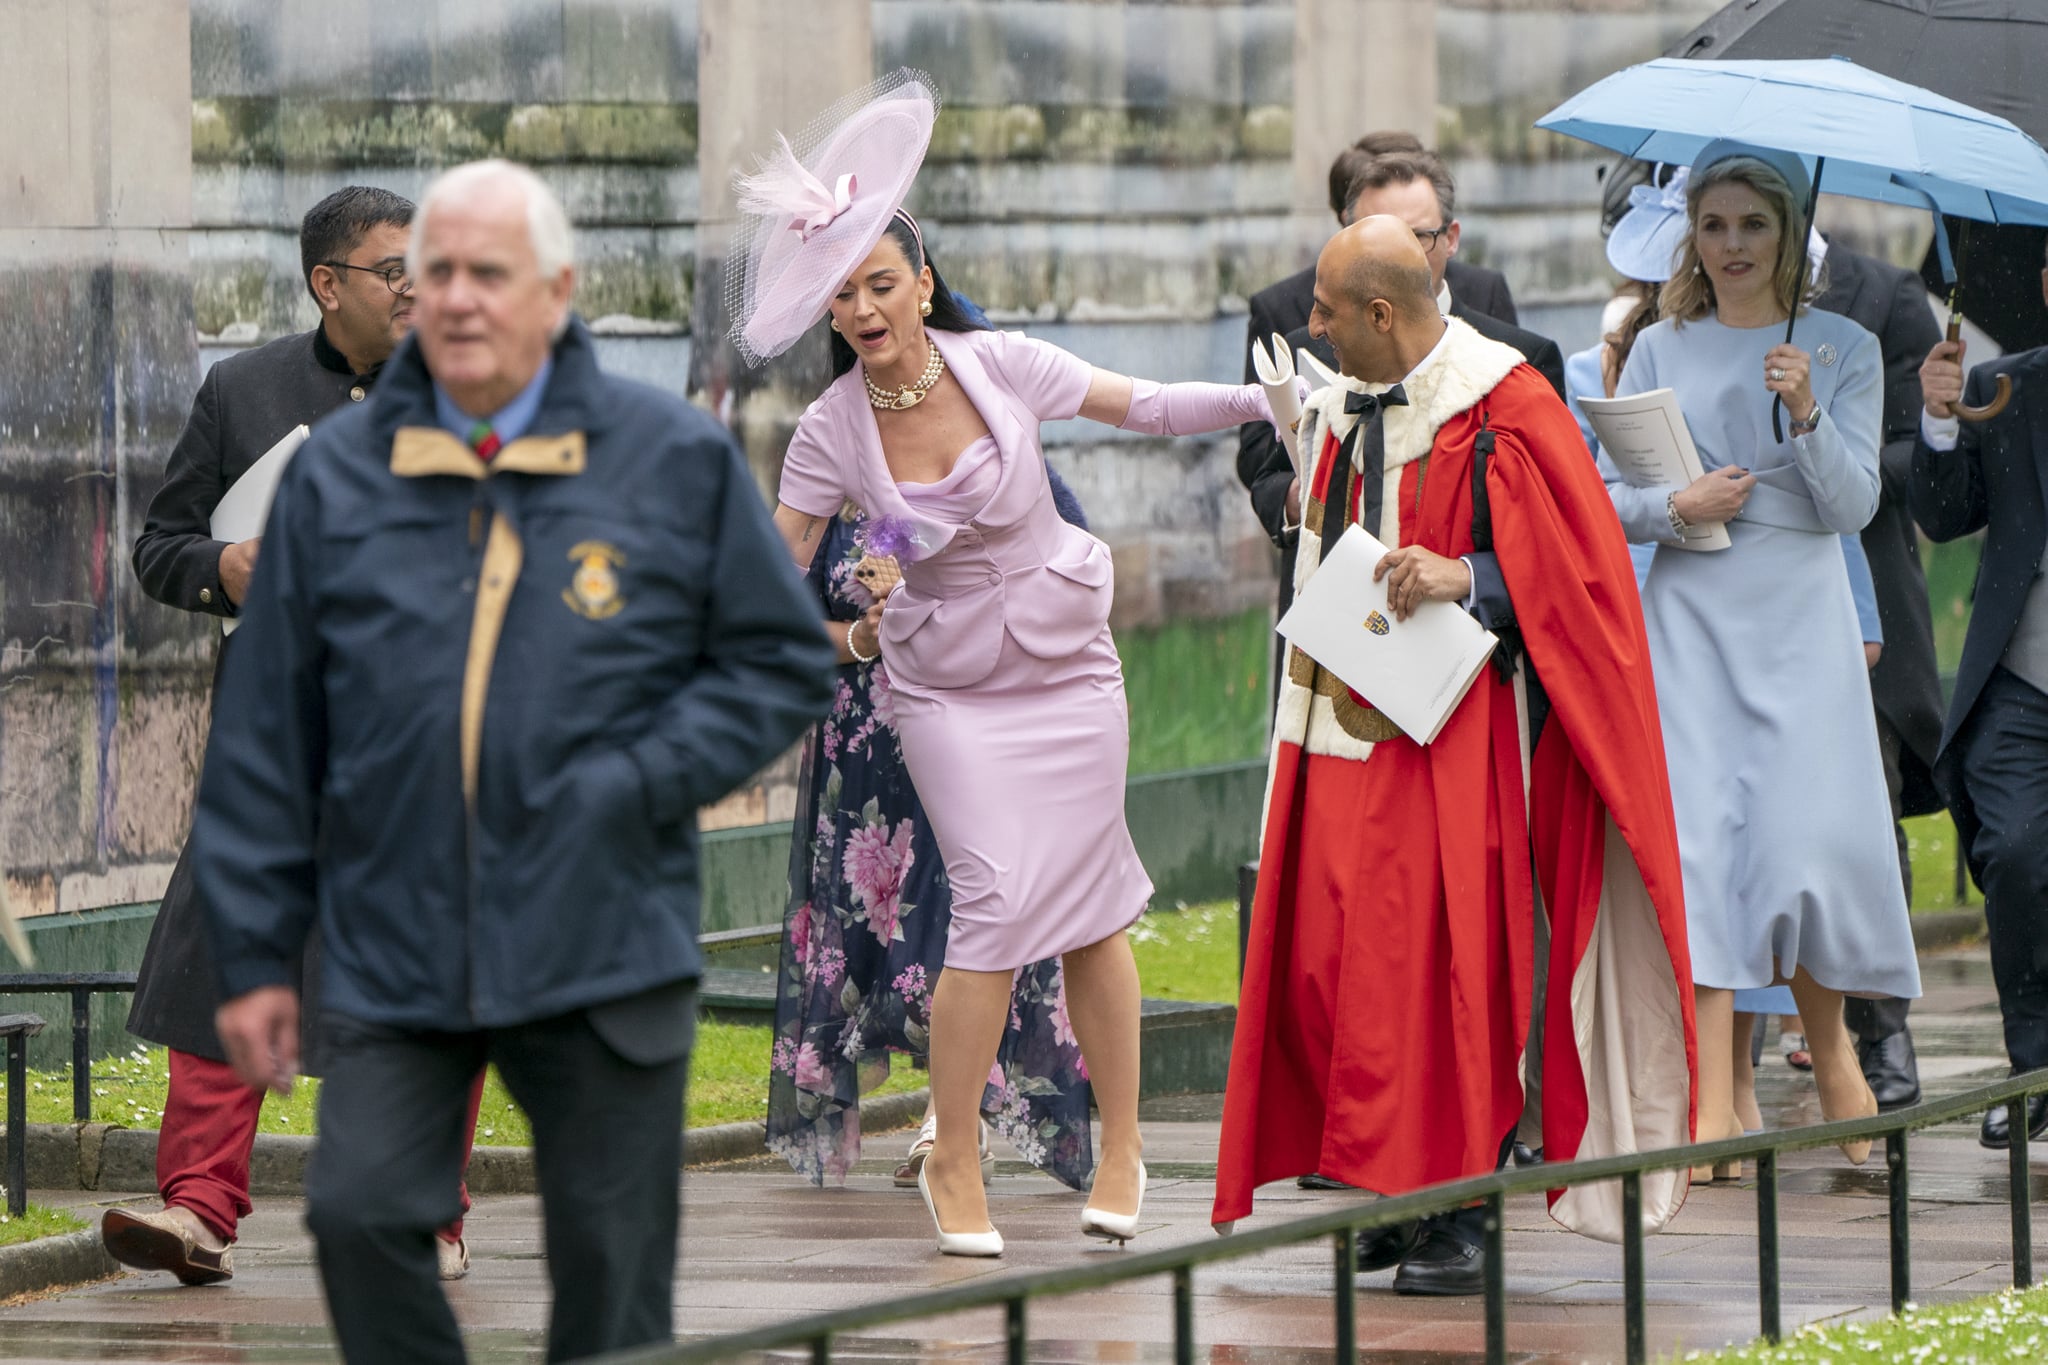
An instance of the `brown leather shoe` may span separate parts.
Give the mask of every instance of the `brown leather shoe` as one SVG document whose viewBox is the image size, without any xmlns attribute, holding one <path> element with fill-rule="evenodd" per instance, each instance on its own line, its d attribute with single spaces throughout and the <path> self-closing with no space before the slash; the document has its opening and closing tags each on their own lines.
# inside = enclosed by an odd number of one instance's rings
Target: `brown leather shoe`
<svg viewBox="0 0 2048 1365">
<path fill-rule="evenodd" d="M 115 1207 L 103 1216 L 101 1231 L 105 1248 L 118 1263 L 139 1269 L 168 1271 L 186 1285 L 204 1285 L 225 1282 L 233 1277 L 232 1248 L 211 1249 L 201 1245 L 191 1229 L 168 1210 L 150 1213 Z"/>
</svg>

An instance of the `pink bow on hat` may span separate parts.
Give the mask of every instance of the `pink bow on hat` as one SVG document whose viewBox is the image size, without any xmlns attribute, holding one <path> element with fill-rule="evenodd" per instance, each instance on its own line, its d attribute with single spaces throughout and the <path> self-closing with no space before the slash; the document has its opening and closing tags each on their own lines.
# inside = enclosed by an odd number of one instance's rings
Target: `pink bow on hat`
<svg viewBox="0 0 2048 1365">
<path fill-rule="evenodd" d="M 814 234 L 822 230 L 851 208 L 854 196 L 858 189 L 858 177 L 851 173 L 839 175 L 835 186 L 829 191 L 813 177 L 807 177 L 808 183 L 804 188 L 815 193 L 808 217 L 799 216 L 788 225 L 789 230 L 798 231 L 803 241 L 808 242 Z"/>
<path fill-rule="evenodd" d="M 739 204 L 744 211 L 788 216 L 787 230 L 799 232 L 801 240 L 806 243 L 851 208 L 858 190 L 858 176 L 850 172 L 839 175 L 830 188 L 802 164 L 785 137 L 778 134 L 778 149 L 754 175 L 739 182 Z"/>
</svg>

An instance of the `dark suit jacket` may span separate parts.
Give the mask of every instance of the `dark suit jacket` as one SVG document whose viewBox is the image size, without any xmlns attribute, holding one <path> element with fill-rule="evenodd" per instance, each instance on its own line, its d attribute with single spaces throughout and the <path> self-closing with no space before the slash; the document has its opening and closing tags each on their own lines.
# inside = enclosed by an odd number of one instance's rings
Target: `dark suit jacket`
<svg viewBox="0 0 2048 1365">
<path fill-rule="evenodd" d="M 1885 645 L 1871 681 L 1877 709 L 1903 739 L 1904 808 L 1908 814 L 1928 813 L 1942 806 L 1930 776 L 1942 733 L 1942 709 L 1927 590 L 1907 495 L 1922 404 L 1917 368 L 1940 338 L 1921 280 L 1912 272 L 1834 246 L 1827 254 L 1828 287 L 1816 306 L 1852 318 L 1879 338 L 1884 364 L 1884 419 L 1878 511 L 1860 536 L 1875 586 Z"/>
<path fill-rule="evenodd" d="M 210 537 L 209 519 L 227 489 L 284 435 L 366 395 L 374 376 L 355 376 L 341 354 L 317 330 L 284 337 L 218 362 L 207 372 L 133 550 L 133 567 L 146 594 L 174 608 L 217 616 L 235 615 L 219 582 L 219 558 L 226 545 Z M 141 1038 L 193 1054 L 225 1060 L 212 1021 L 220 990 L 192 877 L 188 848 L 182 852 L 162 899 L 138 973 L 127 1028 Z M 315 1075 L 321 1067 L 317 1034 L 308 1027 L 302 1045 L 304 1069 Z M 316 989 L 302 1013 L 302 1024 L 311 1026 L 319 1008 Z M 227 650 L 217 652 L 216 677 Z"/>
<path fill-rule="evenodd" d="M 1932 539 L 1944 542 L 1988 527 L 1979 568 L 1972 614 L 1941 741 L 1940 768 L 1951 769 L 1954 758 L 1953 742 L 1976 705 L 1987 680 L 2000 661 L 2018 623 L 2029 586 L 2040 570 L 2048 537 L 2048 346 L 2004 356 L 1974 368 L 1965 384 L 1964 403 L 1978 406 L 1990 400 L 1999 373 L 2012 376 L 2014 399 L 2001 415 L 1983 423 L 1963 423 L 1955 450 L 1938 453 L 1916 438 L 1908 497 L 1912 514 Z"/>
<path fill-rule="evenodd" d="M 138 583 L 151 598 L 182 610 L 224 616 L 236 614 L 220 587 L 219 558 L 226 545 L 211 538 L 208 521 L 225 492 L 258 459 L 297 425 L 312 423 L 339 406 L 365 398 L 373 376 L 358 378 L 319 329 L 285 337 L 215 363 L 204 377 L 185 428 L 169 457 L 163 484 L 151 502 L 132 556 Z"/>
</svg>

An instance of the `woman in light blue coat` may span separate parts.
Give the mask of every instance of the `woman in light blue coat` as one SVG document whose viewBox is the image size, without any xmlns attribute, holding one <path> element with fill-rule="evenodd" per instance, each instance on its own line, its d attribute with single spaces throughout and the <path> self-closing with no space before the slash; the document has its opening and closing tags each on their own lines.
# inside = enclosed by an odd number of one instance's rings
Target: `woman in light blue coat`
<svg viewBox="0 0 2048 1365">
<path fill-rule="evenodd" d="M 1734 991 L 1789 983 L 1807 1030 L 1823 1114 L 1836 1119 L 1877 1112 L 1840 1014 L 1844 992 L 1917 997 L 1919 980 L 1894 846 L 1857 617 L 1839 537 L 1859 531 L 1876 509 L 1882 368 L 1877 340 L 1848 318 L 1803 309 L 1811 282 L 1804 268 L 1806 173 L 1798 158 L 1724 142 L 1711 144 L 1693 164 L 1678 268 L 1659 294 L 1663 318 L 1638 339 L 1616 388 L 1621 395 L 1673 388 L 1707 473 L 1688 487 L 1632 488 L 1608 467 L 1610 493 L 1630 540 L 1657 545 L 1643 596 L 1680 837 L 1699 1034 L 1698 1136 L 1704 1141 L 1740 1132 L 1733 1095 L 1735 1049 Z M 1678 548 L 1689 525 L 1725 523 L 1733 545 L 1720 553 Z M 1843 1145 L 1852 1163 L 1868 1159 L 1869 1142 Z M 1783 403 L 1784 440 L 1773 434 L 1772 404 Z M 1797 346 L 1779 332 L 1797 308 Z"/>
</svg>

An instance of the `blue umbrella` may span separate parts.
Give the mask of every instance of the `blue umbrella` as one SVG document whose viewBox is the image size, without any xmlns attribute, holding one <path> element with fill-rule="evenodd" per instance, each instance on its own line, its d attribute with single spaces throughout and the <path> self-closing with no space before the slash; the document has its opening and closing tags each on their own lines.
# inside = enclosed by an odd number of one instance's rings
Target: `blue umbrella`
<svg viewBox="0 0 2048 1365">
<path fill-rule="evenodd" d="M 1701 61 L 1661 58 L 1619 71 L 1574 96 L 1537 121 L 1537 126 L 1647 161 L 1688 164 L 1708 142 L 1726 138 L 1797 155 L 1807 164 L 1816 201 L 1825 175 L 1831 193 L 1931 210 L 1936 214 L 1936 241 L 1945 277 L 1953 284 L 1956 276 L 1940 214 L 1990 223 L 2048 225 L 2048 152 L 2010 122 L 1932 92 L 1870 71 L 1846 59 Z"/>
<path fill-rule="evenodd" d="M 1709 142 L 1722 137 L 1800 155 L 1813 172 L 1823 160 L 1831 193 L 1915 207 L 1984 222 L 2048 225 L 2048 153 L 2011 122 L 1906 83 L 1867 70 L 1846 59 L 1701 61 L 1661 58 L 1619 71 L 1574 96 L 1537 121 L 1538 126 L 1648 161 L 1687 164 Z"/>
</svg>

